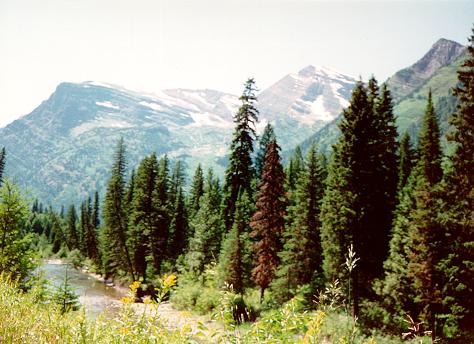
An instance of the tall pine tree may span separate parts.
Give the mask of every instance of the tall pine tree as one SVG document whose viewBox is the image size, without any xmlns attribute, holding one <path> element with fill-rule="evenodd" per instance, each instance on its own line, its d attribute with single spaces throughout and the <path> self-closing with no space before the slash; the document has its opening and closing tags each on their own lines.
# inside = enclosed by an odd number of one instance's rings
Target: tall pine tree
<svg viewBox="0 0 474 344">
<path fill-rule="evenodd" d="M 432 102 L 430 93 L 420 133 L 418 151 L 419 159 L 408 180 L 407 184 L 400 194 L 400 201 L 397 207 L 390 247 L 389 257 L 385 263 L 386 275 L 382 291 L 390 311 L 407 312 L 413 317 L 422 319 L 430 329 L 436 330 L 435 322 L 436 316 L 441 310 L 441 292 L 444 278 L 438 267 L 444 250 L 444 234 L 437 220 L 437 214 L 438 210 L 436 188 L 442 176 L 439 130 Z"/>
<path fill-rule="evenodd" d="M 130 248 L 134 267 L 138 278 L 146 279 L 146 270 L 147 264 L 146 257 L 149 252 L 149 246 L 150 234 L 154 227 L 154 222 L 157 216 L 153 197 L 158 171 L 158 163 L 155 153 L 141 161 L 136 174 L 134 184 L 133 196 L 130 208 L 130 212 L 128 228 L 128 244 Z"/>
<path fill-rule="evenodd" d="M 262 174 L 262 178 L 259 188 L 256 205 L 256 210 L 251 219 L 250 225 L 252 229 L 251 235 L 256 241 L 253 246 L 254 260 L 254 267 L 252 271 L 252 278 L 256 285 L 260 286 L 261 294 L 261 300 L 263 300 L 265 290 L 269 287 L 275 276 L 280 261 L 278 255 L 282 248 L 281 237 L 284 230 L 287 200 L 286 200 L 284 187 L 285 175 L 280 161 L 279 146 L 275 140 L 269 143 Z"/>
<path fill-rule="evenodd" d="M 217 261 L 221 245 L 221 241 L 224 231 L 224 226 L 219 209 L 221 198 L 221 190 L 218 179 L 214 175 L 211 169 L 208 172 L 205 184 L 203 196 L 201 198 L 199 210 L 191 221 L 190 225 L 194 234 L 190 241 L 186 260 L 189 270 L 197 275 L 201 275 L 204 270 L 205 265 L 213 261 Z"/>
<path fill-rule="evenodd" d="M 367 88 L 359 81 L 354 89 L 350 104 L 344 112 L 340 127 L 342 135 L 334 148 L 333 158 L 329 170 L 328 185 L 322 207 L 322 232 L 323 262 L 326 278 L 330 280 L 338 278 L 348 282 L 348 273 L 344 269 L 347 250 L 352 244 L 360 260 L 357 267 L 349 276 L 353 303 L 353 314 L 358 315 L 358 301 L 360 297 L 370 297 L 372 292 L 371 285 L 375 278 L 380 277 L 383 271 L 383 262 L 387 255 L 389 236 L 395 202 L 397 179 L 397 146 L 395 126 L 389 91 L 384 87 L 380 93 L 375 79 L 371 79 Z"/>
<path fill-rule="evenodd" d="M 77 230 L 77 214 L 75 208 L 73 204 L 71 204 L 69 208 L 66 217 L 67 215 L 67 230 L 66 230 L 68 238 L 68 246 L 69 250 L 78 249 L 79 247 L 79 240 Z"/>
<path fill-rule="evenodd" d="M 448 243 L 451 250 L 444 260 L 446 267 L 447 278 L 451 282 L 445 286 L 444 304 L 446 308 L 445 313 L 450 314 L 446 325 L 446 335 L 452 338 L 456 338 L 458 342 L 474 342 L 474 211 L 474 26 L 468 44 L 468 56 L 458 72 L 458 84 L 453 93 L 458 99 L 457 109 L 449 121 L 455 130 L 447 137 L 449 141 L 455 148 L 454 153 L 449 158 L 450 166 L 443 184 L 443 203 L 441 216 L 444 229 L 448 234 Z"/>
<path fill-rule="evenodd" d="M 168 252 L 169 257 L 174 260 L 182 253 L 187 245 L 188 223 L 188 218 L 184 192 L 185 178 L 184 166 L 181 161 L 177 161 L 173 168 L 170 190 L 170 198 L 169 202 L 170 214 L 170 234 Z"/>
<path fill-rule="evenodd" d="M 233 290 L 237 293 L 242 294 L 245 287 L 249 284 L 250 270 L 251 266 L 249 244 L 249 237 L 250 229 L 249 225 L 252 209 L 253 208 L 247 195 L 245 192 L 239 195 L 236 206 L 235 220 L 231 231 L 227 233 L 223 242 L 219 259 L 220 267 L 220 272 L 222 276 L 222 280 L 228 284 L 233 286 Z"/>
<path fill-rule="evenodd" d="M 258 120 L 258 111 L 256 107 L 257 98 L 255 94 L 256 88 L 254 79 L 248 79 L 245 84 L 243 93 L 240 98 L 242 104 L 234 118 L 235 127 L 231 144 L 230 149 L 229 163 L 225 174 L 223 208 L 223 215 L 225 226 L 227 231 L 231 229 L 233 222 L 236 202 L 239 192 L 246 192 L 250 195 L 253 195 L 252 186 L 252 181 L 256 175 L 252 163 L 253 143 L 255 136 L 255 124 Z"/>
<path fill-rule="evenodd" d="M 320 237 L 320 206 L 324 191 L 324 172 L 317 155 L 316 147 L 312 145 L 309 150 L 305 167 L 296 183 L 295 204 L 289 207 L 288 212 L 286 229 L 284 233 L 284 247 L 280 254 L 281 264 L 277 272 L 278 279 L 272 285 L 277 295 L 284 301 L 294 296 L 298 287 L 307 284 L 313 283 L 312 291 L 321 286 L 322 264 L 322 257 Z"/>
<path fill-rule="evenodd" d="M 200 164 L 198 164 L 193 179 L 189 195 L 189 200 L 188 200 L 190 211 L 190 215 L 192 219 L 199 209 L 200 205 L 200 199 L 204 192 L 204 177 L 202 168 Z"/>
<path fill-rule="evenodd" d="M 0 152 L 0 187 L 1 185 L 3 180 L 3 176 L 6 162 L 6 152 L 5 147 L 2 147 L 1 151 Z"/>
<path fill-rule="evenodd" d="M 408 179 L 412 169 L 415 159 L 415 153 L 413 149 L 410 141 L 410 137 L 408 133 L 409 132 L 405 132 L 400 141 L 399 154 L 399 165 L 398 172 L 399 170 L 398 186 L 397 188 L 400 192 L 407 183 Z"/>
<path fill-rule="evenodd" d="M 155 273 L 160 275 L 162 262 L 167 258 L 167 253 L 169 234 L 170 215 L 169 214 L 169 190 L 170 186 L 169 167 L 169 161 L 166 155 L 160 159 L 158 172 L 152 197 L 153 207 L 155 209 L 152 229 L 150 233 L 150 244 L 152 260 Z"/>
<path fill-rule="evenodd" d="M 255 159 L 255 171 L 257 180 L 260 181 L 261 179 L 262 172 L 268 144 L 272 141 L 276 139 L 273 127 L 269 122 L 265 127 L 261 137 L 260 138 L 258 144 L 259 144 Z"/>
<path fill-rule="evenodd" d="M 130 253 L 126 244 L 127 219 L 124 207 L 125 181 L 125 171 L 126 165 L 125 146 L 123 138 L 119 139 L 115 152 L 114 161 L 111 172 L 111 176 L 108 183 L 106 193 L 104 204 L 104 232 L 102 236 L 106 252 L 103 255 L 103 264 L 105 271 L 106 277 L 115 275 L 121 271 L 126 272 L 135 280 L 135 275 Z"/>
</svg>

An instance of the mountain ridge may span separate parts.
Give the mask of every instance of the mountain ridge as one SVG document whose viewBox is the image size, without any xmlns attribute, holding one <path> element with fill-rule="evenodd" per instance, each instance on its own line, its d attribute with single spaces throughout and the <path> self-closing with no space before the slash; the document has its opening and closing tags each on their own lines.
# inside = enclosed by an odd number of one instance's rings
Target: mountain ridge
<svg viewBox="0 0 474 344">
<path fill-rule="evenodd" d="M 233 131 L 233 116 L 240 105 L 239 96 L 211 89 L 168 89 L 155 93 L 144 93 L 101 82 L 88 81 L 81 83 L 61 83 L 51 95 L 29 114 L 0 129 L 0 145 L 7 148 L 7 175 L 15 177 L 21 185 L 30 185 L 32 194 L 46 201 L 63 204 L 70 202 L 78 202 L 95 190 L 103 191 L 112 161 L 115 144 L 119 137 L 124 137 L 128 150 L 129 169 L 134 168 L 143 157 L 155 151 L 158 155 L 166 154 L 172 159 L 183 159 L 190 175 L 199 162 L 204 168 L 212 166 L 218 175 L 222 175 L 225 169 L 226 155 Z M 338 135 L 337 118 L 348 104 L 356 79 L 326 67 L 308 65 L 300 70 L 286 75 L 269 87 L 258 94 L 260 115 L 259 133 L 268 122 L 273 124 L 281 147 L 287 152 L 303 142 L 316 140 L 321 149 L 328 149 Z M 439 61 L 450 61 L 457 52 L 458 46 L 441 40 L 434 44 L 435 53 L 424 54 L 424 65 L 437 70 L 415 89 L 421 89 L 442 67 Z M 406 116 L 406 123 L 415 123 L 410 116 Z M 426 60 L 427 56 L 433 58 L 436 64 Z M 448 71 L 450 81 L 452 71 Z"/>
</svg>

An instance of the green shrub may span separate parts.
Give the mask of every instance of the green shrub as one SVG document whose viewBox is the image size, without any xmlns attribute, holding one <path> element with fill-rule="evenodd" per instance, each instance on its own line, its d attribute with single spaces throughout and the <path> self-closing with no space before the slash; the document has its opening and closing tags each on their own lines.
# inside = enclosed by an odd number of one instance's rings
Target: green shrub
<svg viewBox="0 0 474 344">
<path fill-rule="evenodd" d="M 74 249 L 67 254 L 67 258 L 75 268 L 79 268 L 83 266 L 83 264 L 84 258 L 81 253 L 78 249 Z"/>
</svg>

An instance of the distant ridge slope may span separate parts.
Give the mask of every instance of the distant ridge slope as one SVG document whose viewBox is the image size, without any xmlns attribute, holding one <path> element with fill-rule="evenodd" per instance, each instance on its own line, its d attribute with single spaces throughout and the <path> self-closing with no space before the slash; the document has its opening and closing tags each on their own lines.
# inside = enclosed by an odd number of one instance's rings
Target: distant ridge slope
<svg viewBox="0 0 474 344">
<path fill-rule="evenodd" d="M 396 73 L 386 81 L 392 93 L 393 99 L 397 102 L 414 91 L 434 75 L 439 69 L 452 63 L 467 49 L 462 45 L 456 42 L 442 38 L 437 41 L 423 57 L 410 67 L 401 70 Z"/>
<path fill-rule="evenodd" d="M 449 128 L 448 120 L 449 114 L 455 110 L 456 100 L 451 93 L 451 89 L 457 84 L 457 70 L 467 56 L 467 49 L 460 44 L 446 39 L 439 39 L 423 57 L 410 67 L 400 70 L 386 81 L 394 99 L 394 110 L 397 120 L 398 130 L 400 134 L 408 131 L 416 142 L 421 119 L 426 105 L 428 90 L 432 89 L 435 109 L 439 119 L 442 134 L 446 133 Z M 303 142 L 301 145 L 304 150 L 314 141 L 323 151 L 330 151 L 332 145 L 336 142 L 340 132 L 338 126 L 338 118 L 326 125 Z M 286 151 L 287 155 L 292 153 Z"/>
<path fill-rule="evenodd" d="M 147 94 L 104 83 L 90 81 L 81 83 L 61 83 L 52 95 L 29 114 L 0 129 L 0 145 L 7 148 L 7 174 L 15 179 L 22 185 L 29 187 L 32 195 L 47 201 L 64 204 L 79 201 L 95 190 L 103 191 L 108 175 L 116 140 L 121 136 L 126 140 L 129 168 L 135 167 L 140 159 L 155 151 L 158 155 L 167 154 L 172 159 L 184 159 L 190 175 L 199 161 L 204 168 L 213 167 L 218 175 L 222 175 L 225 167 L 226 154 L 234 126 L 233 117 L 240 104 L 238 96 L 214 90 L 169 89 L 153 94 Z M 260 131 L 267 122 L 273 122 L 281 146 L 292 148 L 328 122 L 336 118 L 346 104 L 354 82 L 352 78 L 326 68 L 309 66 L 297 73 L 289 75 L 259 95 L 260 122 L 258 126 Z"/>
</svg>

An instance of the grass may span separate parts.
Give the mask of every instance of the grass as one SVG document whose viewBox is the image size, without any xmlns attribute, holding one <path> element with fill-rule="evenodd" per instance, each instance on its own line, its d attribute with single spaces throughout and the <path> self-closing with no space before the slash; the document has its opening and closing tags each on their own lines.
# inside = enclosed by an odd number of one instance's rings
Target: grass
<svg viewBox="0 0 474 344">
<path fill-rule="evenodd" d="M 0 274 L 0 342 L 5 343 L 151 343 L 317 343 L 397 344 L 402 342 L 401 337 L 397 338 L 376 334 L 369 337 L 362 334 L 349 315 L 340 310 L 325 310 L 305 311 L 301 300 L 294 298 L 279 309 L 264 311 L 256 322 L 238 325 L 233 316 L 233 300 L 235 296 L 231 290 L 220 291 L 220 302 L 215 312 L 215 318 L 224 326 L 210 330 L 200 323 L 198 331 L 193 331 L 189 323 L 178 329 L 169 329 L 160 318 L 157 308 L 157 303 L 152 303 L 149 299 L 138 312 L 132 305 L 138 282 L 134 282 L 130 287 L 130 295 L 122 299 L 123 305 L 118 315 L 112 318 L 103 314 L 93 320 L 85 316 L 85 310 L 62 313 L 58 306 L 48 301 L 41 288 L 35 287 L 27 293 L 22 293 L 15 283 Z M 175 277 L 169 276 L 162 279 L 162 289 L 158 291 L 161 296 L 165 295 L 175 283 Z M 423 343 L 428 343 L 427 338 L 421 338 Z M 420 338 L 416 339 L 413 343 L 420 343 Z"/>
</svg>

